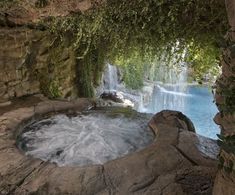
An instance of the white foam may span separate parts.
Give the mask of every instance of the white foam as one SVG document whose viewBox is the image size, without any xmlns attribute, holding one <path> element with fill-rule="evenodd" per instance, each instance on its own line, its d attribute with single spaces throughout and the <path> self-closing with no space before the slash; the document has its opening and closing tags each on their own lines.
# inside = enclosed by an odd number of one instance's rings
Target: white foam
<svg viewBox="0 0 235 195">
<path fill-rule="evenodd" d="M 125 155 L 145 147 L 153 140 L 153 135 L 151 131 L 147 130 L 147 123 L 148 119 L 139 117 L 133 118 L 126 117 L 122 114 L 114 115 L 110 115 L 99 113 L 93 113 L 86 115 L 82 115 L 70 118 L 68 116 L 60 114 L 48 119 L 37 122 L 30 127 L 32 130 L 22 134 L 22 139 L 26 144 L 26 154 L 43 160 L 57 163 L 59 166 L 72 165 L 103 164 L 108 161 Z"/>
<path fill-rule="evenodd" d="M 159 85 L 156 85 L 157 89 L 158 87 L 161 92 L 170 94 L 180 96 L 193 96 L 191 94 L 187 94 L 182 92 L 172 91 L 168 90 L 163 87 Z"/>
</svg>

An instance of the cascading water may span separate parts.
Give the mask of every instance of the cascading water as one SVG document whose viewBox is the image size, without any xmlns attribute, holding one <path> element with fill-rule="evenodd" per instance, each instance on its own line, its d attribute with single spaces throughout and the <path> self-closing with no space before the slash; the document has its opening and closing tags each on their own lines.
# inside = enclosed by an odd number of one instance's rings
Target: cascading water
<svg viewBox="0 0 235 195">
<path fill-rule="evenodd" d="M 162 66 L 158 68 L 156 78 L 157 76 L 158 80 L 155 84 L 154 87 L 154 92 L 153 92 L 151 100 L 145 110 L 152 113 L 158 111 L 165 110 L 163 109 L 177 110 L 183 112 L 185 112 L 185 108 L 186 100 L 187 96 L 190 96 L 190 94 L 186 94 L 187 88 L 187 68 L 186 66 L 182 66 L 174 68 L 170 68 L 166 66 Z"/>
<path fill-rule="evenodd" d="M 104 85 L 104 89 L 107 90 L 117 90 L 118 84 L 118 70 L 116 66 L 109 64 L 107 64 L 103 79 Z"/>
<path fill-rule="evenodd" d="M 144 86 L 142 90 L 137 91 L 126 89 L 124 85 L 118 83 L 118 77 L 117 70 L 113 65 L 108 65 L 107 72 L 105 72 L 104 77 L 108 77 L 110 78 L 105 80 L 112 83 L 106 83 L 106 89 L 113 89 L 117 90 L 121 92 L 125 98 L 129 99 L 134 102 L 134 109 L 140 112 L 149 113 L 156 113 L 160 111 L 165 109 L 174 110 L 180 111 L 187 115 L 193 122 L 197 130 L 197 133 L 215 139 L 217 134 L 219 133 L 219 127 L 214 123 L 213 118 L 218 111 L 213 101 L 213 96 L 208 87 L 198 85 L 194 83 L 187 83 L 187 75 L 188 71 L 186 65 L 182 63 L 176 67 L 163 65 L 155 67 L 155 75 L 151 77 L 155 77 L 155 81 L 145 81 Z"/>
<path fill-rule="evenodd" d="M 122 101 L 124 106 L 133 107 L 137 110 L 142 104 L 140 106 L 140 103 L 142 99 L 143 93 L 139 92 L 139 91 L 127 89 L 124 84 L 120 82 L 120 76 L 118 68 L 116 66 L 109 64 L 107 64 L 103 75 L 102 77 L 102 81 L 100 85 L 101 86 L 96 89 L 97 93 L 96 92 L 97 96 L 102 96 L 102 94 L 106 94 L 106 96 L 110 96 L 107 94 L 109 94 L 114 97 L 121 100 Z"/>
<path fill-rule="evenodd" d="M 187 66 L 181 65 L 175 69 L 173 68 L 169 69 L 168 67 L 164 66 L 160 67 L 158 70 L 157 78 L 162 79 L 160 80 L 165 82 L 156 82 L 152 98 L 147 107 L 142 111 L 153 113 L 155 113 L 165 109 L 174 110 L 180 111 L 189 117 L 193 122 L 196 128 L 198 134 L 199 134 L 216 139 L 216 134 L 220 133 L 219 132 L 219 127 L 214 123 L 213 118 L 218 111 L 213 101 L 213 96 L 208 87 L 195 84 L 191 83 L 187 83 Z"/>
</svg>

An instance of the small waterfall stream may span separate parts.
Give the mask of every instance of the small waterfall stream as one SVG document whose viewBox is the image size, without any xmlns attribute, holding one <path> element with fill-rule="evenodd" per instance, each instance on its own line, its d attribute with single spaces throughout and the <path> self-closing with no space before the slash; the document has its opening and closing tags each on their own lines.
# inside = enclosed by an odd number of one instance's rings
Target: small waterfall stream
<svg viewBox="0 0 235 195">
<path fill-rule="evenodd" d="M 109 90 L 109 91 L 113 90 L 117 90 L 118 86 L 118 70 L 116 66 L 109 64 L 107 64 L 104 74 L 103 80 L 104 86 L 104 90 Z"/>
<path fill-rule="evenodd" d="M 218 111 L 213 101 L 213 96 L 209 89 L 209 87 L 205 86 L 201 86 L 194 83 L 187 83 L 187 66 L 181 65 L 175 69 L 171 67 L 164 66 L 160 66 L 157 71 L 157 76 L 156 74 L 157 81 L 145 81 L 143 89 L 138 91 L 134 90 L 130 90 L 126 88 L 124 84 L 119 82 L 118 70 L 115 66 L 108 64 L 105 72 L 103 78 L 104 88 L 103 86 L 103 91 L 115 91 L 122 94 L 123 97 L 133 102 L 134 104 L 134 109 L 140 112 L 149 113 L 156 113 L 160 111 L 165 109 L 174 110 L 180 111 L 188 116 L 193 122 L 199 134 L 216 139 L 216 136 L 219 132 L 219 127 L 214 123 L 213 119 L 215 115 Z"/>
<path fill-rule="evenodd" d="M 155 81 L 154 90 L 152 96 L 152 98 L 147 107 L 147 110 L 152 113 L 160 111 L 165 109 L 176 110 L 180 111 L 184 113 L 185 112 L 186 102 L 187 97 L 191 95 L 187 93 L 187 67 L 185 66 L 181 66 L 174 69 L 175 68 L 170 68 L 166 66 L 162 66 L 158 68 L 156 78 L 157 76 L 158 80 L 156 83 Z"/>
</svg>

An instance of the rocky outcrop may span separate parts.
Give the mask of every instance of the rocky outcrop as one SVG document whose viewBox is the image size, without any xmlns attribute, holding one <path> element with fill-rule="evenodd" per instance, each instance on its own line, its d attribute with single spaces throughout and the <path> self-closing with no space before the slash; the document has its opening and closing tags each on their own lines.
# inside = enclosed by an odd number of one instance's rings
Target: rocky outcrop
<svg viewBox="0 0 235 195">
<path fill-rule="evenodd" d="M 176 111 L 165 110 L 154 116 L 152 120 L 154 121 L 153 125 L 156 124 L 160 124 L 167 125 L 173 127 L 175 127 L 181 129 L 186 129 L 187 131 L 196 132 L 193 124 L 189 118 L 180 112 Z M 151 126 L 151 123 L 150 124 Z"/>
<path fill-rule="evenodd" d="M 225 44 L 223 45 L 222 54 L 221 64 L 222 68 L 222 74 L 216 83 L 216 103 L 220 111 L 215 118 L 215 122 L 220 125 L 221 129 L 221 151 L 219 156 L 220 162 L 220 169 L 218 172 L 215 182 L 215 186 L 213 192 L 216 195 L 224 194 L 229 195 L 235 194 L 235 141 L 234 137 L 235 133 L 235 74 L 235 0 L 225 0 L 228 14 L 228 19 L 230 28 L 225 38 Z"/>
<path fill-rule="evenodd" d="M 0 32 L 0 40 L 2 44 L 0 51 L 0 70 L 1 68 L 0 77 L 0 99 L 8 99 L 12 97 L 18 97 L 27 94 L 31 94 L 39 92 L 39 83 L 35 79 L 29 78 L 30 76 L 29 71 L 27 71 L 27 67 L 24 60 L 26 55 L 29 50 L 29 43 L 27 43 L 32 37 L 32 31 L 21 30 L 1 29 Z"/>
<path fill-rule="evenodd" d="M 8 29 L 10 28 L 0 29 L 0 41 L 2 45 L 0 49 L 0 101 L 6 101 L 11 98 L 24 96 L 42 92 L 50 97 L 76 97 L 76 65 L 74 53 L 68 40 L 64 40 L 58 44 L 59 41 L 52 37 L 49 32 L 35 30 L 24 28 Z"/>
<path fill-rule="evenodd" d="M 95 194 L 172 194 L 211 194 L 217 166 L 216 156 L 218 151 L 215 141 L 196 135 L 192 130 L 186 117 L 181 118 L 182 114 L 176 112 L 164 111 L 155 115 L 149 123 L 149 125 L 156 135 L 156 139 L 151 145 L 140 151 L 106 163 L 102 165 L 79 167 L 59 167 L 54 164 L 46 162 L 26 156 L 19 151 L 16 147 L 16 136 L 20 134 L 23 126 L 36 117 L 53 112 L 59 112 L 65 110 L 73 112 L 81 111 L 94 105 L 93 101 L 82 99 L 70 102 L 64 101 L 50 101 L 41 96 L 36 97 L 29 97 L 23 106 L 19 102 L 15 102 L 0 113 L 0 194 L 78 194 L 82 195 Z M 160 124 L 158 120 L 164 116 L 164 118 Z"/>
<path fill-rule="evenodd" d="M 59 97 L 72 99 L 77 97 L 79 93 L 77 83 L 80 75 L 76 76 L 77 66 L 76 54 L 73 48 L 73 41 L 70 35 L 62 40 L 49 32 L 42 24 L 54 17 L 63 17 L 75 12 L 84 12 L 102 1 L 80 0 L 65 1 L 63 0 L 29 0 L 17 1 L 13 0 L 0 2 L 0 41 L 2 44 L 0 50 L 0 105 L 6 105 L 12 98 L 41 93 L 51 98 Z"/>
<path fill-rule="evenodd" d="M 109 100 L 119 103 L 124 103 L 123 99 L 125 98 L 115 91 L 107 91 L 109 92 L 104 92 L 100 95 L 100 99 L 101 98 L 105 100 Z"/>
<path fill-rule="evenodd" d="M 50 17 L 61 17 L 66 16 L 73 12 L 83 12 L 89 9 L 96 4 L 101 2 L 101 0 L 69 0 L 71 1 L 63 0 L 25 0 L 17 1 L 13 0 L 11 1 L 5 1 L 0 4 L 0 25 L 13 27 L 18 26 L 30 25 L 31 26 L 37 24 L 39 21 L 48 19 Z"/>
</svg>

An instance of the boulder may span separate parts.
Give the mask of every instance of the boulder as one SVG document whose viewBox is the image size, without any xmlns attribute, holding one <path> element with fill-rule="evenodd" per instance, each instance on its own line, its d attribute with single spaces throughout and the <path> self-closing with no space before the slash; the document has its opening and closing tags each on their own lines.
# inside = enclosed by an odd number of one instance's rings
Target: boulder
<svg viewBox="0 0 235 195">
<path fill-rule="evenodd" d="M 156 124 L 163 124 L 168 126 L 177 128 L 182 129 L 188 131 L 195 132 L 195 128 L 191 120 L 186 116 L 182 113 L 178 111 L 164 110 L 155 115 L 150 122 L 150 126 Z"/>
<path fill-rule="evenodd" d="M 100 98 L 107 100 L 112 100 L 114 102 L 120 103 L 124 103 L 124 99 L 123 101 L 124 97 L 121 95 L 122 94 L 115 91 L 109 91 L 107 92 L 103 92 L 100 96 Z"/>
</svg>

